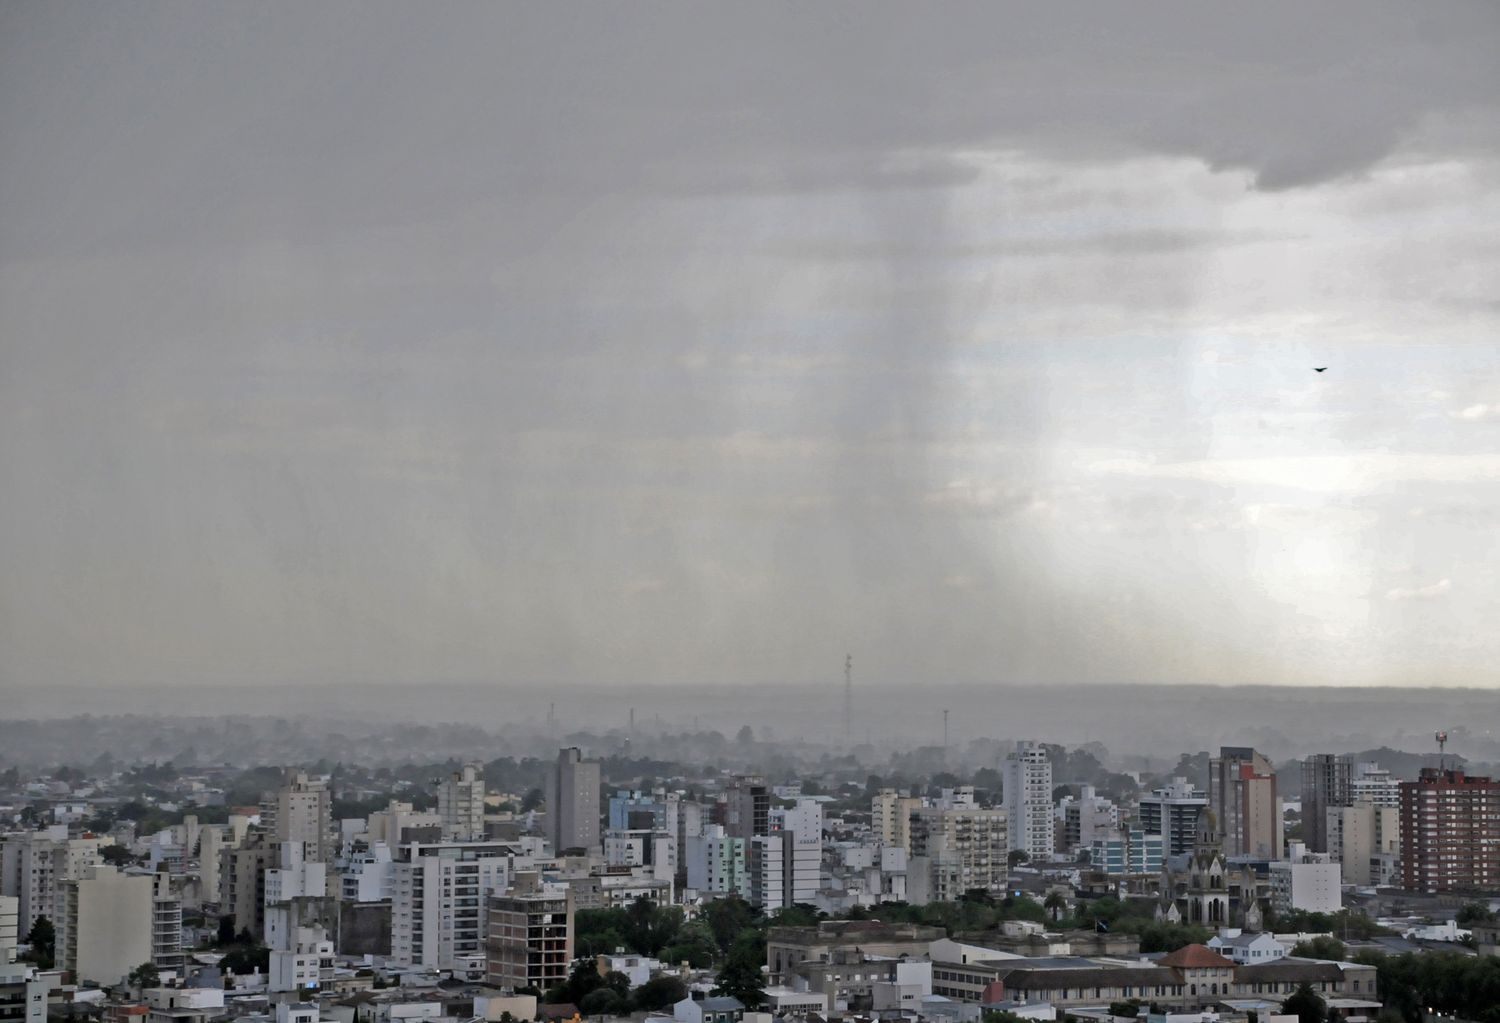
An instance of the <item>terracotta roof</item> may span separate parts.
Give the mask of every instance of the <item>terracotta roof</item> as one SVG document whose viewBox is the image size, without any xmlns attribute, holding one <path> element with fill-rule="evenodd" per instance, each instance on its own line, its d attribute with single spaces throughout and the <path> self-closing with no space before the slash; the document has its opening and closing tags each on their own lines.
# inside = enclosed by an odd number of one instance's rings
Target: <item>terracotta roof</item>
<svg viewBox="0 0 1500 1023">
<path fill-rule="evenodd" d="M 1190 944 L 1164 957 L 1159 961 L 1160 965 L 1180 969 L 1230 968 L 1234 966 L 1233 962 L 1202 944 Z"/>
</svg>

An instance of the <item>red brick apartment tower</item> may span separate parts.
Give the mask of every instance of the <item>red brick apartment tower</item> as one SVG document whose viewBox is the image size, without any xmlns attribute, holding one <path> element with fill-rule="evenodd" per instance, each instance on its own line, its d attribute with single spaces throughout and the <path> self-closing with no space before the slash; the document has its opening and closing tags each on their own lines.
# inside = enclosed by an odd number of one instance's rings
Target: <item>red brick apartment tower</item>
<svg viewBox="0 0 1500 1023">
<path fill-rule="evenodd" d="M 1403 888 L 1428 893 L 1455 891 L 1493 891 L 1500 888 L 1500 784 L 1487 777 L 1469 777 L 1461 770 L 1424 768 L 1418 781 L 1401 783 L 1402 864 Z"/>
</svg>

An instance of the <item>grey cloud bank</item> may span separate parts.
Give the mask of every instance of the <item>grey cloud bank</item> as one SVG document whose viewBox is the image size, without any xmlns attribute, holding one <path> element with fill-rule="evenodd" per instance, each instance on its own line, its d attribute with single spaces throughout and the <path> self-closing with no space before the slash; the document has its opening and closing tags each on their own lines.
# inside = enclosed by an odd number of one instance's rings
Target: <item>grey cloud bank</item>
<svg viewBox="0 0 1500 1023">
<path fill-rule="evenodd" d="M 0 15 L 0 409 L 0 684 L 489 680 L 511 684 L 795 681 L 835 675 L 851 647 L 869 681 L 1218 681 L 1491 684 L 1499 421 L 1495 328 L 1497 14 L 1485 5 L 1269 5 L 1243 17 L 1199 5 L 1070 7 L 1067 16 L 1029 6 L 845 7 L 329 5 L 15 5 Z"/>
</svg>

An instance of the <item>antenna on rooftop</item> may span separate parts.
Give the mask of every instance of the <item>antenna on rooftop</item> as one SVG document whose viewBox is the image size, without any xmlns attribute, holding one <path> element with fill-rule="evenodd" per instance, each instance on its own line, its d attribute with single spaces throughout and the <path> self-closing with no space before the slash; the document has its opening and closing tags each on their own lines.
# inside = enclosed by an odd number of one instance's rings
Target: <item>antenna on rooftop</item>
<svg viewBox="0 0 1500 1023">
<path fill-rule="evenodd" d="M 949 743 L 949 709 L 942 709 L 943 723 L 943 746 L 945 754 Z"/>
<path fill-rule="evenodd" d="M 1448 733 L 1445 731 L 1439 731 L 1435 733 L 1435 739 L 1439 747 L 1439 770 L 1444 770 L 1444 756 L 1446 743 L 1448 740 Z"/>
</svg>

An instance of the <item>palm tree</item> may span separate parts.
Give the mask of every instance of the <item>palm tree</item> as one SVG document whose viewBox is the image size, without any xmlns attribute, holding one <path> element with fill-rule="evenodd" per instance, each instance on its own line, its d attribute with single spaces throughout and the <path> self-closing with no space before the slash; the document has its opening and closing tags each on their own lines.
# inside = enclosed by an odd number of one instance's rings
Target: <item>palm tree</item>
<svg viewBox="0 0 1500 1023">
<path fill-rule="evenodd" d="M 1066 899 L 1057 891 L 1053 890 L 1047 896 L 1043 904 L 1054 922 L 1061 918 L 1062 913 L 1067 907 Z"/>
</svg>

